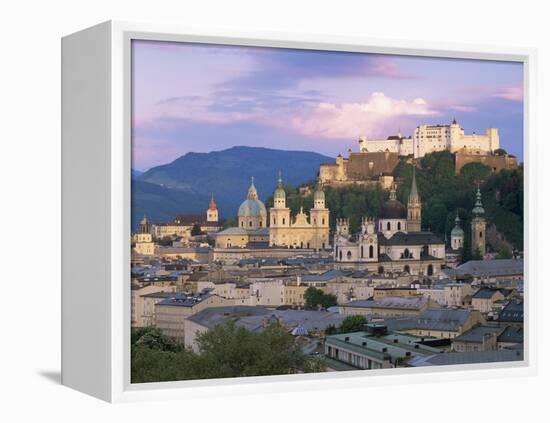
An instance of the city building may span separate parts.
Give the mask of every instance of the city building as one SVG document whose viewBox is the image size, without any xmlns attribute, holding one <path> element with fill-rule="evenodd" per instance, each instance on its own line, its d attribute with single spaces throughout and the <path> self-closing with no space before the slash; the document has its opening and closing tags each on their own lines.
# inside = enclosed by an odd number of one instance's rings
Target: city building
<svg viewBox="0 0 550 423">
<path fill-rule="evenodd" d="M 421 296 L 393 297 L 386 296 L 379 299 L 356 300 L 343 304 L 339 305 L 339 312 L 344 315 L 362 315 L 382 317 L 405 316 L 417 316 L 421 314 L 429 308 L 435 308 L 440 306 L 436 302 L 427 297 Z"/>
<path fill-rule="evenodd" d="M 140 255 L 150 256 L 155 254 L 155 244 L 154 244 L 151 232 L 151 227 L 148 220 L 146 216 L 141 219 L 139 231 L 138 233 L 134 234 L 133 238 L 134 244 L 134 252 Z"/>
<path fill-rule="evenodd" d="M 486 314 L 492 311 L 495 303 L 498 302 L 503 301 L 510 292 L 507 290 L 498 289 L 487 287 L 482 287 L 476 292 L 472 295 L 471 302 L 472 308 Z"/>
<path fill-rule="evenodd" d="M 133 283 L 131 287 L 131 327 L 141 327 L 150 326 L 152 322 L 145 313 L 145 295 L 161 293 L 164 294 L 168 294 L 175 291 L 176 287 L 174 286 L 160 286 L 152 284 L 150 285 L 141 285 Z"/>
<path fill-rule="evenodd" d="M 471 260 L 453 269 L 446 269 L 445 272 L 450 278 L 459 278 L 472 277 L 474 282 L 478 281 L 482 281 L 487 283 L 501 281 L 518 281 L 523 280 L 524 263 L 522 259 L 496 259 L 494 260 Z"/>
<path fill-rule="evenodd" d="M 254 333 L 258 333 L 264 330 L 269 324 L 278 323 L 285 327 L 289 333 L 299 333 L 303 336 L 316 337 L 322 336 L 328 327 L 336 327 L 340 325 L 344 317 L 336 313 L 324 311 L 294 310 L 277 310 L 259 306 L 229 306 L 223 307 L 207 308 L 185 319 L 185 346 L 194 350 L 198 351 L 196 340 L 197 335 L 215 327 L 231 322 L 237 326 L 242 327 Z"/>
<path fill-rule="evenodd" d="M 395 186 L 391 188 L 389 199 L 383 204 L 377 221 L 371 218 L 363 218 L 360 233 L 351 235 L 349 229 L 349 219 L 343 218 L 337 219 L 336 234 L 334 240 L 334 254 L 336 267 L 363 269 L 378 273 L 391 272 L 402 272 L 410 274 L 431 276 L 438 273 L 445 262 L 445 244 L 431 232 L 421 232 L 421 202 L 416 182 L 415 171 L 413 166 L 413 175 L 407 208 L 397 200 Z"/>
<path fill-rule="evenodd" d="M 416 316 L 385 319 L 383 323 L 388 326 L 389 330 L 401 333 L 424 337 L 451 339 L 456 337 L 476 326 L 486 323 L 479 311 L 475 310 L 471 310 L 450 308 L 439 308 L 437 309 L 428 309 Z"/>
<path fill-rule="evenodd" d="M 425 358 L 442 352 L 441 350 L 427 345 L 422 345 L 422 338 L 389 332 L 385 325 L 370 324 L 365 327 L 365 331 L 332 335 L 327 336 L 324 344 L 327 367 L 331 368 L 335 360 L 337 370 L 339 362 L 349 365 L 356 369 L 379 369 L 401 367 L 408 367 L 407 361 L 415 357 Z"/>
<path fill-rule="evenodd" d="M 281 175 L 279 175 L 277 188 L 274 193 L 274 206 L 270 209 L 269 242 L 270 246 L 298 248 L 305 248 L 319 250 L 329 248 L 329 211 L 326 207 L 325 202 L 325 195 L 319 183 L 318 183 L 314 193 L 314 201 L 313 208 L 310 209 L 309 216 L 301 208 L 299 213 L 293 219 L 290 214 L 290 209 L 286 207 L 286 195 L 283 185 Z"/>
<path fill-rule="evenodd" d="M 399 162 L 399 154 L 396 152 L 391 152 L 383 150 L 385 152 L 349 152 L 348 158 L 345 158 L 340 155 L 336 157 L 335 163 L 325 163 L 320 165 L 319 174 L 319 181 L 324 186 L 342 187 L 351 185 L 374 186 L 379 185 L 384 189 L 389 189 L 394 181 L 392 174 L 395 167 Z"/>
<path fill-rule="evenodd" d="M 184 343 L 184 320 L 185 318 L 209 307 L 220 307 L 234 304 L 234 300 L 223 298 L 208 291 L 203 291 L 198 293 L 173 293 L 171 296 L 160 301 L 155 304 L 155 308 L 154 325 L 158 328 L 167 336 L 172 338 L 177 342 Z"/>
<path fill-rule="evenodd" d="M 462 127 L 454 119 L 451 124 L 421 125 L 417 126 L 414 131 L 412 136 L 406 137 L 399 133 L 384 140 L 370 140 L 365 136 L 360 137 L 359 142 L 359 146 L 360 152 L 388 152 L 397 154 L 400 156 L 407 156 L 412 155 L 416 158 L 422 157 L 426 154 L 439 151 L 449 151 L 453 153 L 463 149 L 481 152 L 488 154 L 500 149 L 500 142 L 497 128 L 487 128 L 484 134 L 476 134 L 475 132 L 467 135 Z"/>
</svg>

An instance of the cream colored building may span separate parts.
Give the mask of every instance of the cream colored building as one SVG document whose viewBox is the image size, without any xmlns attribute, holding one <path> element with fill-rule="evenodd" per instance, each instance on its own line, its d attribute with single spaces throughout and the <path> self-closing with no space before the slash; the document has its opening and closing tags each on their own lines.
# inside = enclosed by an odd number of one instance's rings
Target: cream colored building
<svg viewBox="0 0 550 423">
<path fill-rule="evenodd" d="M 184 322 L 185 318 L 207 308 L 234 305 L 235 300 L 223 298 L 217 295 L 214 295 L 209 292 L 203 292 L 194 294 L 182 293 L 176 293 L 171 297 L 163 300 L 155 304 L 155 310 L 154 325 L 158 328 L 166 335 L 180 343 L 184 343 Z"/>
<path fill-rule="evenodd" d="M 154 304 L 164 299 L 169 295 L 176 290 L 176 286 L 168 286 L 150 285 L 140 286 L 133 283 L 131 291 L 131 327 L 145 327 L 153 325 L 154 311 Z"/>
<path fill-rule="evenodd" d="M 293 219 L 290 214 L 290 209 L 286 207 L 286 195 L 283 185 L 281 176 L 279 174 L 278 186 L 274 193 L 274 205 L 270 210 L 269 245 L 283 247 L 315 249 L 316 250 L 329 248 L 329 211 L 325 205 L 325 195 L 319 183 L 314 193 L 314 207 L 310 209 L 309 216 L 301 208 L 299 213 Z"/>
<path fill-rule="evenodd" d="M 390 136 L 386 139 L 378 140 L 370 140 L 364 135 L 359 138 L 359 152 L 388 152 L 397 153 L 401 156 L 405 156 L 412 155 L 414 151 L 413 144 L 413 139 L 410 137 L 405 137 L 400 133 L 396 134 L 398 135 Z"/>
<path fill-rule="evenodd" d="M 146 216 L 144 216 L 140 223 L 140 228 L 139 232 L 133 235 L 134 249 L 135 253 L 142 255 L 155 255 L 155 246 L 152 235 L 149 230 L 151 230 L 150 225 Z"/>
<path fill-rule="evenodd" d="M 421 202 L 417 187 L 414 166 L 413 175 L 407 208 L 397 199 L 395 187 L 391 188 L 389 199 L 382 205 L 378 219 L 368 218 L 363 218 L 360 232 L 354 237 L 350 236 L 349 219 L 345 218 L 337 219 L 336 230 L 334 241 L 334 252 L 335 266 L 340 269 L 362 269 L 380 273 L 391 272 L 430 276 L 438 274 L 445 263 L 445 243 L 431 232 L 421 231 Z"/>
<path fill-rule="evenodd" d="M 506 298 L 501 291 L 493 289 L 485 288 L 480 288 L 472 297 L 471 302 L 472 308 L 486 314 L 493 311 L 493 307 L 496 302 L 502 301 Z"/>
<path fill-rule="evenodd" d="M 345 315 L 373 315 L 386 317 L 403 316 L 417 316 L 429 308 L 436 308 L 440 307 L 436 302 L 426 297 L 419 296 L 413 297 L 384 297 L 378 300 L 355 300 L 339 306 L 339 313 Z"/>
<path fill-rule="evenodd" d="M 413 139 L 414 157 L 422 157 L 426 154 L 433 152 L 446 150 L 453 153 L 463 148 L 482 151 L 490 153 L 500 148 L 498 128 L 487 128 L 484 134 L 472 134 L 466 135 L 464 129 L 454 120 L 450 125 L 421 125 L 416 128 L 413 135 Z"/>
</svg>

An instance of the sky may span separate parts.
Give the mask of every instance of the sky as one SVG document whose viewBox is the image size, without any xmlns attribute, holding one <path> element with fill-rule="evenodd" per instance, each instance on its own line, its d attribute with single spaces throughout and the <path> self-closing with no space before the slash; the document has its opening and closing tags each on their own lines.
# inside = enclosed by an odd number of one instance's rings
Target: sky
<svg viewBox="0 0 550 423">
<path fill-rule="evenodd" d="M 357 139 L 363 135 L 371 139 L 384 139 L 399 132 L 406 136 L 412 135 L 413 129 L 419 124 L 448 124 L 455 118 L 467 133 L 484 133 L 487 127 L 498 127 L 501 147 L 523 160 L 523 68 L 521 63 L 290 49 L 249 47 L 134 40 L 132 46 L 133 168 L 142 171 L 157 165 L 168 163 L 189 152 L 210 152 L 243 145 L 281 149 L 313 151 L 333 157 L 358 149 Z"/>
</svg>

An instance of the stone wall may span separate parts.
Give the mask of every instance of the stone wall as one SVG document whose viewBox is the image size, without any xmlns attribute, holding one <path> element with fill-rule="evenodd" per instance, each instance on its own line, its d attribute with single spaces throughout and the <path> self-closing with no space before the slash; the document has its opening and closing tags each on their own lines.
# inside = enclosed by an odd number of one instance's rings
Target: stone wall
<svg viewBox="0 0 550 423">
<path fill-rule="evenodd" d="M 455 153 L 455 173 L 459 174 L 462 167 L 470 163 L 481 163 L 491 168 L 493 172 L 497 172 L 503 169 L 516 169 L 518 165 L 516 157 L 509 155 L 503 155 L 503 156 L 488 154 L 483 154 L 476 152 L 468 152 L 463 151 Z"/>
</svg>

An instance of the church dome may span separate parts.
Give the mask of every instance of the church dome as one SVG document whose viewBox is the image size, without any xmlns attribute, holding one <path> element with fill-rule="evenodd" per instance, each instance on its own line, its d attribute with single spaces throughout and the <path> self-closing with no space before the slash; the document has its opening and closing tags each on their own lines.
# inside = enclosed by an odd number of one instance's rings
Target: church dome
<svg viewBox="0 0 550 423">
<path fill-rule="evenodd" d="M 255 187 L 253 177 L 252 181 L 248 191 L 247 199 L 241 204 L 238 210 L 238 217 L 255 217 L 266 216 L 267 214 L 265 206 L 261 200 L 259 200 L 256 188 Z"/>
<path fill-rule="evenodd" d="M 464 231 L 459 227 L 454 227 L 451 232 L 451 236 L 454 237 L 464 237 Z"/>
<path fill-rule="evenodd" d="M 464 232 L 460 226 L 460 219 L 458 213 L 458 211 L 455 220 L 455 226 L 452 230 L 451 233 L 451 237 L 464 237 Z"/>
<path fill-rule="evenodd" d="M 402 203 L 397 200 L 390 199 L 382 205 L 380 213 L 380 217 L 384 219 L 407 219 L 407 211 L 405 207 Z"/>
<path fill-rule="evenodd" d="M 247 217 L 266 216 L 267 214 L 265 206 L 261 200 L 255 199 L 246 199 L 240 206 L 238 210 L 238 217 Z"/>
<path fill-rule="evenodd" d="M 384 203 L 381 208 L 380 213 L 380 218 L 385 219 L 407 219 L 407 209 L 402 203 L 397 200 L 396 195 L 395 188 L 392 187 L 389 200 Z"/>
</svg>

